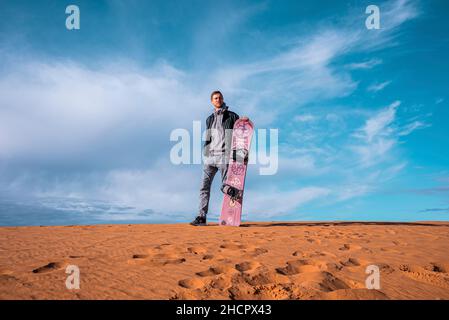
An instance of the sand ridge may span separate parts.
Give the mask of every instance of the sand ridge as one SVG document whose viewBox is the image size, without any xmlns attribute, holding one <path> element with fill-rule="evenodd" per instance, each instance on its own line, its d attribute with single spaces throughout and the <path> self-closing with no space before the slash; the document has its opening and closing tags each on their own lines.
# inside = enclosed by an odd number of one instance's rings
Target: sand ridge
<svg viewBox="0 0 449 320">
<path fill-rule="evenodd" d="M 449 222 L 400 223 L 384 222 L 272 222 L 268 223 L 243 223 L 241 227 L 223 227 L 213 224 L 203 227 L 194 227 L 187 224 L 109 225 L 44 227 L 0 227 L 0 299 L 449 299 Z M 68 290 L 65 285 L 67 275 L 65 269 L 70 264 L 80 268 L 80 290 Z M 380 290 L 366 289 L 365 281 L 368 276 L 365 272 L 368 265 L 376 265 L 380 271 Z"/>
</svg>

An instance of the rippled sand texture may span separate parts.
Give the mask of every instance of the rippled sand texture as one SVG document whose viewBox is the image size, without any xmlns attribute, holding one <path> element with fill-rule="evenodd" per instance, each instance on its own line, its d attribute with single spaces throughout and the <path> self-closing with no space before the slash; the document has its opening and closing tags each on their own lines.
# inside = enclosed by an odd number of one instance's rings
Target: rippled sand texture
<svg viewBox="0 0 449 320">
<path fill-rule="evenodd" d="M 449 222 L 401 223 L 375 222 L 318 222 L 280 223 L 245 223 L 240 227 L 222 227 L 215 224 L 204 227 L 195 227 L 185 224 L 159 225 L 115 225 L 48 227 L 0 227 L 0 299 L 449 299 Z M 368 265 L 376 265 L 380 271 L 380 290 L 366 289 L 365 281 L 369 274 L 365 273 Z M 77 265 L 80 271 L 80 290 L 66 288 L 67 265 Z"/>
</svg>

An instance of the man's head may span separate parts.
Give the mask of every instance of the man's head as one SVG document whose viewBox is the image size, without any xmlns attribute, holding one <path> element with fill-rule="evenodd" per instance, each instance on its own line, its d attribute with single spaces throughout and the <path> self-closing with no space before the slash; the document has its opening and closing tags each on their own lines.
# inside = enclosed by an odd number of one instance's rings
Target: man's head
<svg viewBox="0 0 449 320">
<path fill-rule="evenodd" d="M 213 91 L 211 95 L 211 101 L 215 108 L 217 109 L 221 107 L 223 103 L 223 96 L 221 92 L 219 91 Z"/>
</svg>

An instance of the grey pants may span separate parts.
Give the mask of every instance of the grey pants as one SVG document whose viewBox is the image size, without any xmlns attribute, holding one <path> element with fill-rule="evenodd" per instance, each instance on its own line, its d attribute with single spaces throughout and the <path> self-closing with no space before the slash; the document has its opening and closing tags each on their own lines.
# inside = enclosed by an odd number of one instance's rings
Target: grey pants
<svg viewBox="0 0 449 320">
<path fill-rule="evenodd" d="M 200 190 L 200 194 L 199 215 L 205 217 L 206 217 L 208 211 L 210 195 L 210 190 L 214 177 L 218 170 L 222 171 L 221 172 L 222 183 L 226 182 L 226 178 L 228 169 L 228 164 L 221 161 L 221 159 L 216 157 L 212 157 L 205 160 L 203 167 L 203 172 L 201 186 Z"/>
</svg>

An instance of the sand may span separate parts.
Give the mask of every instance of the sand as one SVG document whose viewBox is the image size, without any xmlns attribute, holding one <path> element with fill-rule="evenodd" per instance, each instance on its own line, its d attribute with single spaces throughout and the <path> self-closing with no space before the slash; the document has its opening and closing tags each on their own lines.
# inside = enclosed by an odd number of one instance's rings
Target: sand
<svg viewBox="0 0 449 320">
<path fill-rule="evenodd" d="M 110 225 L 45 227 L 0 227 L 0 299 L 449 299 L 449 222 L 396 223 L 380 222 L 304 222 L 292 223 L 273 222 L 269 223 L 245 223 L 240 227 L 222 227 L 215 224 L 204 227 L 194 227 L 187 224 Z M 66 267 L 75 264 L 80 270 L 80 289 L 66 288 Z M 368 265 L 376 265 L 380 272 L 380 288 L 367 289 L 366 280 L 370 275 L 365 272 Z"/>
</svg>

